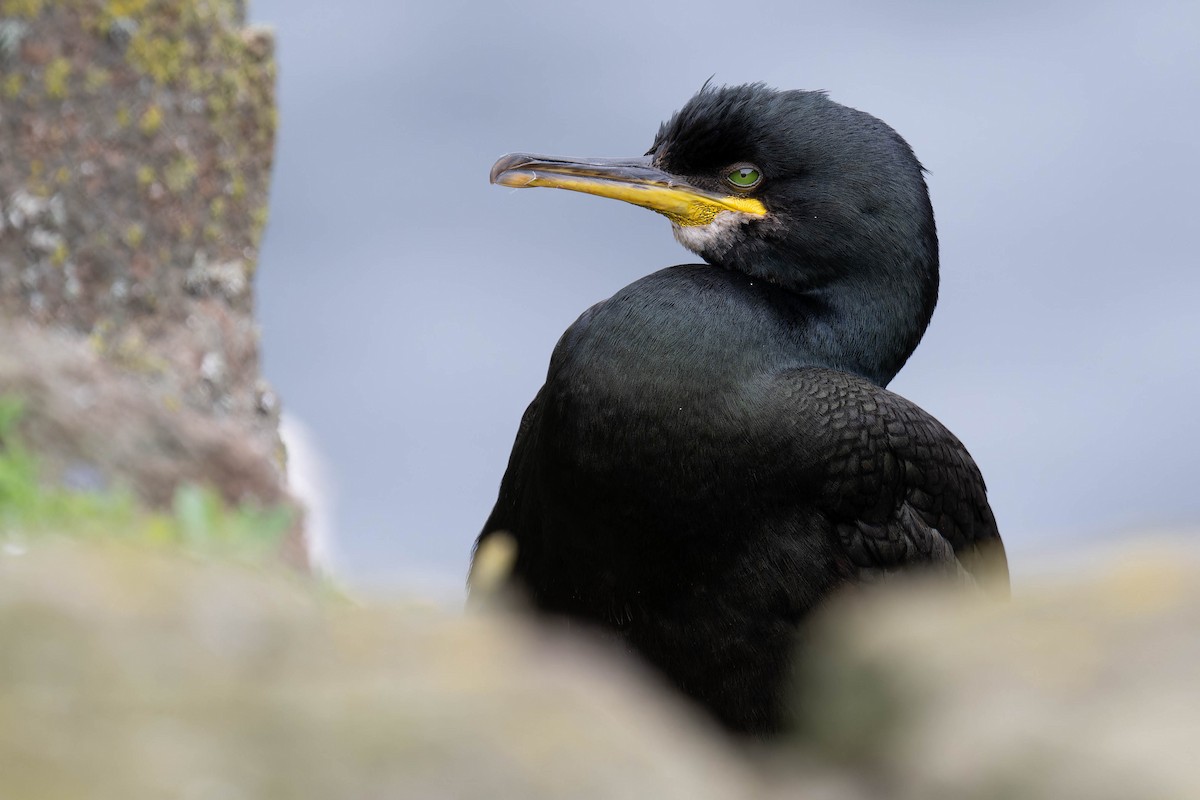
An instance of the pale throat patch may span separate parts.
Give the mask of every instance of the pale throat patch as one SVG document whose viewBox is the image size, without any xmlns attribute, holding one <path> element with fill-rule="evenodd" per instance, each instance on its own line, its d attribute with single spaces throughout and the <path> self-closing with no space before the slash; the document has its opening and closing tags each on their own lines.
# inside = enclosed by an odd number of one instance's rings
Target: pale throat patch
<svg viewBox="0 0 1200 800">
<path fill-rule="evenodd" d="M 706 253 L 712 256 L 719 257 L 732 248 L 737 239 L 738 228 L 753 220 L 763 218 L 758 215 L 737 211 L 726 210 L 719 213 L 706 225 L 683 226 L 672 222 L 673 233 L 677 241 L 686 248 L 696 254 L 702 256 Z"/>
</svg>

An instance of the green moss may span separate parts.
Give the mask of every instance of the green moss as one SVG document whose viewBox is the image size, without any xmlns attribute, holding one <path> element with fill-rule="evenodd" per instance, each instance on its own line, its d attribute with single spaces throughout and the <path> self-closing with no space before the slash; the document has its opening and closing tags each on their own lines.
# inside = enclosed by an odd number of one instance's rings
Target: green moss
<svg viewBox="0 0 1200 800">
<path fill-rule="evenodd" d="M 66 98 L 68 91 L 68 83 L 72 67 L 68 59 L 60 57 L 51 61 L 46 67 L 44 73 L 44 84 L 46 93 L 50 98 L 60 100 Z"/>
<path fill-rule="evenodd" d="M 7 524 L 14 513 L 13 508 L 28 502 L 28 498 L 36 492 L 37 465 L 32 456 L 16 436 L 16 426 L 24 411 L 24 402 L 11 395 L 0 395 L 0 522 Z"/>
<path fill-rule="evenodd" d="M 0 541 L 21 543 L 50 535 L 89 539 L 117 539 L 155 545 L 178 546 L 192 552 L 260 558 L 277 554 L 293 519 L 287 508 L 260 509 L 246 504 L 231 509 L 213 490 L 190 485 L 178 487 L 170 512 L 157 512 L 142 508 L 128 490 L 77 491 L 41 484 L 40 465 L 35 455 L 23 444 L 18 425 L 24 413 L 24 402 L 10 394 L 0 394 Z"/>
</svg>

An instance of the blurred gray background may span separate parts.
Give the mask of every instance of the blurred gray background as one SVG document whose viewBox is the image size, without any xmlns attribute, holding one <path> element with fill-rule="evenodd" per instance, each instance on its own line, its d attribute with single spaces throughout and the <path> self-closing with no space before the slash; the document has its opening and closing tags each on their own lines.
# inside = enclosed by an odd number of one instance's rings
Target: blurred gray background
<svg viewBox="0 0 1200 800">
<path fill-rule="evenodd" d="M 1072 545 L 1157 530 L 1200 529 L 1200 265 L 1196 254 L 1200 181 L 1200 4 L 1189 2 L 710 2 L 505 3 L 252 0 L 251 18 L 277 28 L 281 125 L 269 225 L 258 279 L 266 374 L 324 454 L 339 572 L 358 584 L 461 587 L 471 543 L 490 510 L 520 416 L 540 384 L 556 338 L 585 308 L 651 270 L 695 259 L 674 242 L 667 220 L 633 206 L 565 192 L 508 190 L 487 185 L 488 167 L 503 152 L 518 150 L 573 155 L 627 155 L 645 152 L 659 124 L 707 80 L 829 90 L 833 99 L 880 116 L 907 138 L 927 168 L 942 246 L 942 298 L 924 342 L 891 387 L 937 416 L 966 443 L 984 472 L 1017 580 Z"/>
</svg>

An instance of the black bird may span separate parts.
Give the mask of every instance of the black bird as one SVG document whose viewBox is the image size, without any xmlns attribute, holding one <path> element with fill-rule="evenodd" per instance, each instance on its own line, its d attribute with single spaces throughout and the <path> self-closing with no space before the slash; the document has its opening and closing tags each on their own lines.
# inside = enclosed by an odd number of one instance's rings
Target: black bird
<svg viewBox="0 0 1200 800">
<path fill-rule="evenodd" d="M 757 84 L 703 89 L 665 123 L 644 158 L 575 160 L 524 154 L 506 155 L 493 166 L 491 181 L 508 187 L 557 187 L 625 200 L 668 216 L 677 239 L 707 262 L 663 268 L 588 309 L 563 335 L 552 354 L 546 382 L 524 414 L 494 510 L 477 542 L 476 556 L 492 534 L 506 530 L 517 543 L 512 575 L 538 609 L 612 630 L 733 731 L 764 735 L 777 731 L 785 719 L 783 691 L 798 632 L 806 617 L 839 587 L 919 566 L 1008 589 L 1006 560 L 980 472 L 960 441 L 918 406 L 884 389 L 914 350 L 929 323 L 938 294 L 938 249 L 933 215 L 921 166 L 906 141 L 880 120 L 809 91 L 779 91 Z"/>
</svg>

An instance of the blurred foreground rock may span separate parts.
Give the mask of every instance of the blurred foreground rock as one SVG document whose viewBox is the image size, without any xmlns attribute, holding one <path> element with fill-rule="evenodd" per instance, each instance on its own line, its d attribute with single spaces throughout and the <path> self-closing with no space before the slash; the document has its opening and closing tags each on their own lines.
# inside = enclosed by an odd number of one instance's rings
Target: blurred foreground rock
<svg viewBox="0 0 1200 800">
<path fill-rule="evenodd" d="M 1200 745 L 1200 558 L 1195 546 L 1127 546 L 1127 550 L 1081 574 L 1066 575 L 1015 591 L 1012 604 L 964 603 L 962 596 L 935 588 L 851 598 L 833 609 L 811 647 L 816 656 L 801 671 L 798 689 L 804 742 L 870 787 L 887 787 L 876 796 L 909 800 L 1017 798 L 1028 799 L 1200 798 L 1200 776 L 1195 755 Z"/>
<path fill-rule="evenodd" d="M 739 797 L 749 784 L 748 771 L 713 736 L 691 728 L 685 713 L 605 653 L 510 620 L 461 617 L 418 606 L 366 609 L 317 593 L 313 585 L 287 575 L 139 551 L 63 545 L 0 557 L 0 796 L 17 798 L 115 800 L 138 798 L 322 798 L 422 798 L 677 798 L 690 800 Z"/>
<path fill-rule="evenodd" d="M 825 621 L 827 657 L 808 664 L 800 689 L 805 734 L 768 750 L 747 752 L 724 740 L 628 664 L 595 645 L 498 615 L 464 617 L 413 604 L 358 606 L 283 572 L 110 546 L 42 543 L 23 554 L 0 554 L 0 796 L 44 798 L 490 798 L 846 798 L 1196 798 L 1200 789 L 1192 761 L 1200 723 L 1200 566 L 1170 559 L 1126 565 L 1030 591 L 1010 605 L 964 604 L 961 593 L 900 588 L 847 602 Z"/>
</svg>

